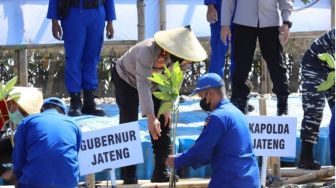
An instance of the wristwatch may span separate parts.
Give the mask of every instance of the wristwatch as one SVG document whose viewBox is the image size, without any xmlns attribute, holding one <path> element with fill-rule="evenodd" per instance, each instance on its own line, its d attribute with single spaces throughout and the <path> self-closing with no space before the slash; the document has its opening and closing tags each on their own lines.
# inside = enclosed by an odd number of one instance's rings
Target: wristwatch
<svg viewBox="0 0 336 188">
<path fill-rule="evenodd" d="M 286 24 L 288 27 L 289 28 L 293 27 L 292 26 L 292 22 L 290 21 L 283 21 L 283 24 Z"/>
</svg>

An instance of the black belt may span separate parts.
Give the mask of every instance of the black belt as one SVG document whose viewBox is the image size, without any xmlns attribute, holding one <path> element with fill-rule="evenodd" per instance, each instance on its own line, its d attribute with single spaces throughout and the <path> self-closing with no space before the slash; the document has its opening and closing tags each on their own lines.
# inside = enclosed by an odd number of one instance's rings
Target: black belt
<svg viewBox="0 0 336 188">
<path fill-rule="evenodd" d="M 82 8 L 87 9 L 94 9 L 99 7 L 100 6 L 104 6 L 105 4 L 105 0 L 96 0 L 90 1 L 86 0 L 88 1 L 83 1 Z M 72 0 L 71 2 L 71 6 L 74 7 L 80 7 L 80 0 Z"/>
</svg>

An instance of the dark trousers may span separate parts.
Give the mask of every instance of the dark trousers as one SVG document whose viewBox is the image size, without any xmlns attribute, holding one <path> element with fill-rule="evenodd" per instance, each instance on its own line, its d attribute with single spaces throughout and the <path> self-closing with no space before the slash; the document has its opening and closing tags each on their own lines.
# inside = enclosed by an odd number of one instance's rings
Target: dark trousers
<svg viewBox="0 0 336 188">
<path fill-rule="evenodd" d="M 115 88 L 115 95 L 117 104 L 119 108 L 119 115 L 120 115 L 119 119 L 120 123 L 125 123 L 139 120 L 138 119 L 138 114 L 139 104 L 138 91 L 126 82 L 120 77 L 115 69 L 112 72 L 112 80 L 114 84 Z M 153 149 L 155 156 L 156 163 L 160 162 L 164 164 L 165 159 L 168 155 L 171 148 L 170 139 L 170 126 L 164 126 L 164 117 L 160 116 L 159 120 L 161 125 L 161 131 L 162 129 L 161 136 L 158 140 L 153 140 L 151 135 L 151 140 Z M 154 110 L 155 114 L 157 114 L 160 106 L 161 102 L 160 100 L 153 96 Z M 160 161 L 156 161 L 159 157 Z"/>
<path fill-rule="evenodd" d="M 250 92 L 250 88 L 245 83 L 248 78 L 248 75 L 251 69 L 257 40 L 258 39 L 260 47 L 261 53 L 267 64 L 271 79 L 273 83 L 273 93 L 279 96 L 289 96 L 288 84 L 288 80 L 286 74 L 286 68 L 283 61 L 282 52 L 282 46 L 279 40 L 279 27 L 273 27 L 259 28 L 251 27 L 235 24 L 233 24 L 232 31 L 233 36 L 232 41 L 233 57 L 235 61 L 235 68 L 232 72 L 232 98 L 246 98 Z"/>
<path fill-rule="evenodd" d="M 3 164 L 11 163 L 12 162 L 12 158 L 13 148 L 11 144 L 10 138 L 8 137 L 4 138 L 1 138 L 0 141 L 0 178 L 2 174 L 8 170 Z"/>
</svg>

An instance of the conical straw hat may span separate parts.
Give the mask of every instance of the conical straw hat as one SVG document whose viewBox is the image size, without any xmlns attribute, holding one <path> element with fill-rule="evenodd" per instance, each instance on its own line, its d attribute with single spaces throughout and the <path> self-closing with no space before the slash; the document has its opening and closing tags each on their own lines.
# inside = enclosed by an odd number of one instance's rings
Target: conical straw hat
<svg viewBox="0 0 336 188">
<path fill-rule="evenodd" d="M 43 97 L 42 92 L 40 88 L 24 87 L 14 87 L 14 89 L 10 92 L 15 93 L 21 93 L 21 95 L 18 101 L 16 102 L 22 110 L 24 110 L 28 115 L 30 114 L 34 114 L 39 113 L 43 103 Z"/>
<path fill-rule="evenodd" d="M 182 27 L 178 28 L 162 31 L 155 33 L 154 38 L 155 42 L 163 49 L 171 54 L 172 54 L 180 58 L 190 61 L 194 61 L 196 62 L 206 60 L 207 56 L 206 52 L 193 32 L 187 27 Z"/>
</svg>

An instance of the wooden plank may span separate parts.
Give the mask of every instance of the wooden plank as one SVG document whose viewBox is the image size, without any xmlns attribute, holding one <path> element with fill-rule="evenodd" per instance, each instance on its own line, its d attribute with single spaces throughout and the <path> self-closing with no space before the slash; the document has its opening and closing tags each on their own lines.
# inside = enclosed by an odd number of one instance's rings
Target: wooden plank
<svg viewBox="0 0 336 188">
<path fill-rule="evenodd" d="M 272 84 L 266 62 L 262 57 L 261 60 L 261 76 L 262 90 L 262 94 L 267 94 L 272 92 Z"/>
<path fill-rule="evenodd" d="M 272 175 L 279 178 L 281 177 L 281 172 L 280 168 L 281 168 L 280 158 L 278 157 L 270 157 L 270 167 L 272 171 Z"/>
<path fill-rule="evenodd" d="M 86 187 L 89 188 L 95 188 L 95 174 L 88 174 L 90 175 L 86 175 Z"/>
<path fill-rule="evenodd" d="M 63 43 L 59 43 L 55 44 L 30 44 L 10 45 L 0 45 L 0 50 L 3 49 L 20 49 L 24 48 L 29 49 L 34 49 L 53 48 L 58 48 L 63 47 Z M 304 32 L 291 32 L 289 37 L 290 39 L 297 38 L 295 39 L 306 38 L 312 38 L 314 39 L 321 35 L 321 34 L 325 32 L 325 30 L 320 30 L 322 31 Z M 131 45 L 136 43 L 138 41 L 134 40 L 111 40 L 107 41 L 104 41 L 104 46 L 107 45 L 107 46 L 112 45 Z M 196 37 L 201 41 L 209 41 L 210 37 Z"/>
<path fill-rule="evenodd" d="M 335 0 L 330 0 L 331 6 L 331 27 L 334 28 L 335 26 Z"/>
<path fill-rule="evenodd" d="M 180 179 L 180 181 L 176 183 L 177 186 L 175 187 L 180 188 L 207 188 L 209 183 L 210 179 L 191 178 L 189 179 Z M 122 185 L 123 181 L 121 180 L 117 180 L 117 187 L 120 188 L 167 188 L 169 187 L 169 183 L 151 183 L 150 180 L 139 180 L 138 184 L 126 185 Z M 102 181 L 95 185 L 99 185 L 97 186 L 104 188 L 111 187 L 111 182 L 109 181 Z"/>
<path fill-rule="evenodd" d="M 144 0 L 137 0 L 137 7 L 138 23 L 138 41 L 141 41 L 145 39 L 145 13 L 144 6 L 145 8 Z"/>
<path fill-rule="evenodd" d="M 14 75 L 18 75 L 17 76 L 19 75 L 19 50 L 17 49 L 15 49 L 13 53 L 14 67 Z"/>
<path fill-rule="evenodd" d="M 14 52 L 14 65 L 15 67 L 14 72 L 17 76 L 18 74 L 18 85 L 20 86 L 27 87 L 28 85 L 28 70 L 27 53 L 27 49 L 22 48 L 20 49 L 15 49 Z"/>
<path fill-rule="evenodd" d="M 19 83 L 22 86 L 27 87 L 28 85 L 28 66 L 27 53 L 27 49 L 21 49 L 19 52 Z"/>
<path fill-rule="evenodd" d="M 285 168 L 281 168 L 280 171 L 282 177 L 296 177 L 311 173 L 316 172 L 316 170 L 312 170 L 302 169 L 295 167 L 287 167 Z M 332 168 L 332 166 L 323 166 L 322 169 L 327 169 Z M 268 175 L 272 175 L 272 169 L 268 169 L 267 175 L 268 173 Z"/>
<path fill-rule="evenodd" d="M 49 97 L 53 95 L 54 94 L 53 90 L 54 84 L 54 75 L 56 72 L 57 64 L 54 60 L 54 62 L 48 61 L 50 62 L 45 62 L 49 64 L 48 74 L 47 81 L 46 89 L 45 93 L 46 97 Z M 57 58 L 57 54 L 53 53 L 50 53 L 50 59 L 55 59 Z"/>
<path fill-rule="evenodd" d="M 261 62 L 261 77 L 262 93 L 261 97 L 259 100 L 259 105 L 260 115 L 267 115 L 266 99 L 264 97 L 265 94 L 270 93 L 271 93 L 272 84 L 267 66 L 267 64 L 266 62 L 262 57 Z M 272 175 L 279 178 L 279 180 L 281 176 L 280 167 L 281 167 L 280 162 L 280 158 L 278 157 L 269 157 L 268 160 L 267 169 L 271 169 L 272 171 Z M 264 181 L 263 178 L 265 177 L 262 177 L 262 182 Z"/>
<path fill-rule="evenodd" d="M 259 107 L 260 115 L 267 115 L 266 100 L 263 96 L 262 94 L 259 100 Z"/>
<path fill-rule="evenodd" d="M 160 10 L 159 14 L 160 12 L 160 30 L 166 30 L 166 0 L 160 0 L 160 7 L 159 12 Z"/>
<path fill-rule="evenodd" d="M 315 171 L 311 173 L 307 174 L 297 177 L 290 178 L 287 180 L 282 181 L 282 185 L 291 184 L 297 184 L 309 182 L 316 180 L 316 179 L 325 178 L 331 177 L 335 175 L 335 167 L 333 167 L 331 168 L 323 169 Z"/>
</svg>

